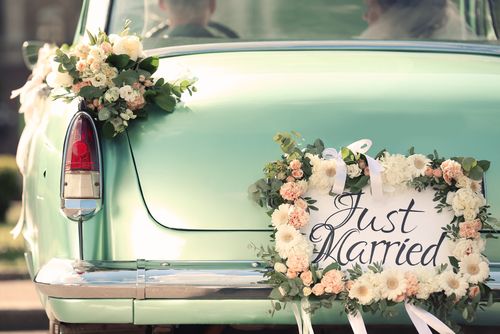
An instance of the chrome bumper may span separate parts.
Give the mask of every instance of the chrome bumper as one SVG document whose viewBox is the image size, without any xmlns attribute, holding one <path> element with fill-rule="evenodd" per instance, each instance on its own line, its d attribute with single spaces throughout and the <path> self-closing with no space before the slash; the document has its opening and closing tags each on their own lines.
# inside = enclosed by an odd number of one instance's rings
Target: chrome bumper
<svg viewBox="0 0 500 334">
<path fill-rule="evenodd" d="M 35 283 L 40 292 L 50 297 L 62 298 L 93 299 L 121 298 L 144 299 L 265 299 L 269 295 L 270 286 L 258 282 L 263 281 L 262 264 L 258 262 L 191 262 L 139 261 L 81 261 L 53 259 L 43 266 L 35 278 Z"/>
<path fill-rule="evenodd" d="M 35 282 L 40 292 L 50 297 L 63 298 L 92 299 L 124 298 L 137 299 L 266 299 L 271 291 L 270 286 L 262 283 L 264 269 L 262 263 L 249 261 L 237 262 L 176 262 L 154 261 L 81 261 L 53 259 L 43 266 L 35 278 Z M 500 265 L 496 263 L 490 265 L 490 274 L 491 280 L 488 284 L 495 294 L 495 300 L 500 300 Z"/>
</svg>

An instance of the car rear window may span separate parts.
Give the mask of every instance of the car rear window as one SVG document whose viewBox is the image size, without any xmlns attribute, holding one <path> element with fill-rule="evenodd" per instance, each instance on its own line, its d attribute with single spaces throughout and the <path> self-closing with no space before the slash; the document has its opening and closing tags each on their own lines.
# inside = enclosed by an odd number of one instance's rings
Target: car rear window
<svg viewBox="0 0 500 334">
<path fill-rule="evenodd" d="M 131 30 L 144 38 L 145 47 L 149 49 L 173 45 L 182 45 L 221 42 L 287 40 L 338 40 L 361 39 L 394 40 L 418 40 L 481 41 L 497 41 L 494 22 L 496 0 L 364 0 L 169 0 L 122 0 L 113 2 L 109 29 L 111 34 L 121 31 L 126 19 L 132 20 Z"/>
</svg>

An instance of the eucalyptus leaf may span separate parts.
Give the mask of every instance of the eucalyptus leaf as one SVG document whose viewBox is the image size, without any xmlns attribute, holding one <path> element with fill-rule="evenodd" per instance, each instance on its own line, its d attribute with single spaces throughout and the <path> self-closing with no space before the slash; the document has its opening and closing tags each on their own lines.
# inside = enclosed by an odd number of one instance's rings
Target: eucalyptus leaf
<svg viewBox="0 0 500 334">
<path fill-rule="evenodd" d="M 93 86 L 84 86 L 86 87 L 82 87 L 79 92 L 78 95 L 86 99 L 93 99 L 101 97 L 104 93 L 104 89 L 95 87 Z"/>
<path fill-rule="evenodd" d="M 483 179 L 484 173 L 483 169 L 478 165 L 477 165 L 471 169 L 468 175 L 469 177 L 470 178 L 476 181 L 479 181 Z"/>
</svg>

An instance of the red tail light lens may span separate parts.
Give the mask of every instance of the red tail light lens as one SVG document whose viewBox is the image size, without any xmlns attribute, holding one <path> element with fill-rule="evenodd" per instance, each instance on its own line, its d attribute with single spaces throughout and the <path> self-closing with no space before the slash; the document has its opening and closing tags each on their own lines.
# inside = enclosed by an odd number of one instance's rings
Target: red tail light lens
<svg viewBox="0 0 500 334">
<path fill-rule="evenodd" d="M 88 117 L 81 115 L 76 118 L 70 131 L 67 146 L 67 151 L 65 165 L 65 171 L 99 171 L 99 162 L 96 136 L 92 122 Z"/>
</svg>

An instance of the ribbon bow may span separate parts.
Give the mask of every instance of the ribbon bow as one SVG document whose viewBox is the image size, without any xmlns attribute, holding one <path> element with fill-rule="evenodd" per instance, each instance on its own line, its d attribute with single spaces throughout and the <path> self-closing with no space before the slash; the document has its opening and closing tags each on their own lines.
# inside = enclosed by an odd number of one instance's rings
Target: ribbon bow
<svg viewBox="0 0 500 334">
<path fill-rule="evenodd" d="M 383 168 L 379 162 L 366 154 L 366 152 L 372 147 L 372 141 L 368 139 L 362 139 L 347 146 L 347 148 L 355 154 L 362 154 L 366 157 L 370 174 L 371 193 L 377 199 L 382 197 L 383 193 L 381 172 L 383 171 Z M 332 193 L 341 194 L 344 192 L 347 174 L 347 167 L 342 157 L 342 153 L 333 148 L 327 148 L 323 151 L 322 155 L 325 160 L 336 160 L 336 169 L 335 182 L 332 188 Z"/>
</svg>

